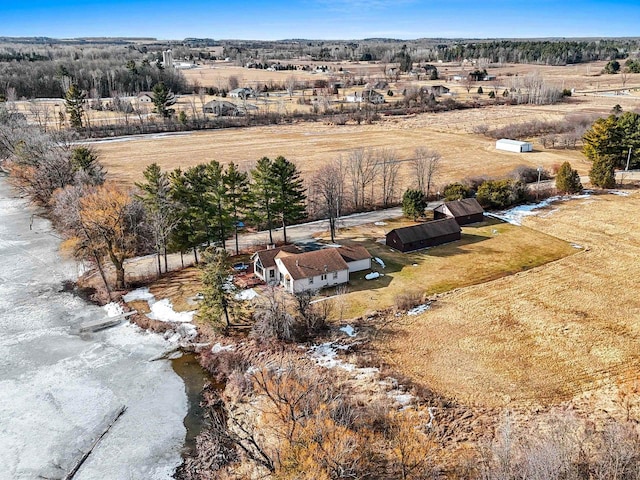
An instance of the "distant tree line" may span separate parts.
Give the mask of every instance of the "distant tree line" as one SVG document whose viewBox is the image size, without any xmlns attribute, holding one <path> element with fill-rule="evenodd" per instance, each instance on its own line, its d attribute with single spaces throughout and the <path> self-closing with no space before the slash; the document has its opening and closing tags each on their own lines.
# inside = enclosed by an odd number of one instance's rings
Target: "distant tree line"
<svg viewBox="0 0 640 480">
<path fill-rule="evenodd" d="M 0 77 L 2 81 L 0 93 L 14 92 L 15 98 L 61 98 L 72 82 L 81 89 L 98 98 L 112 97 L 115 91 L 122 95 L 134 95 L 141 91 L 150 91 L 155 84 L 162 81 L 176 93 L 188 90 L 187 83 L 180 71 L 162 68 L 157 54 L 143 53 L 135 49 L 111 46 L 99 48 L 95 47 L 86 50 L 76 46 L 43 48 L 45 47 L 19 46 L 4 54 L 0 49 Z"/>
</svg>

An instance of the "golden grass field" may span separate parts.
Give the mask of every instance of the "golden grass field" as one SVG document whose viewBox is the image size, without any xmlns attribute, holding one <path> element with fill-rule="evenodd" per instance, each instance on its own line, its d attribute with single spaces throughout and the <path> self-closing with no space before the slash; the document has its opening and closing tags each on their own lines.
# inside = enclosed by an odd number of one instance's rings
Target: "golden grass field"
<svg viewBox="0 0 640 480">
<path fill-rule="evenodd" d="M 380 356 L 394 368 L 439 393 L 470 405 L 497 407 L 546 405 L 592 395 L 600 389 L 616 387 L 639 380 L 640 356 L 640 302 L 637 292 L 637 276 L 640 251 L 640 193 L 636 191 L 627 197 L 603 194 L 556 204 L 545 214 L 525 219 L 525 226 L 560 239 L 583 246 L 584 250 L 551 263 L 490 282 L 459 289 L 439 299 L 432 310 L 416 318 L 399 320 L 389 334 L 379 339 L 377 349 Z"/>
<path fill-rule="evenodd" d="M 247 169 L 259 158 L 282 155 L 297 163 L 303 174 L 311 173 L 326 163 L 357 148 L 392 148 L 402 159 L 411 158 L 416 147 L 427 147 L 438 150 L 443 155 L 443 169 L 437 183 L 442 184 L 476 175 L 502 176 L 521 164 L 548 168 L 567 160 L 584 175 L 589 166 L 578 151 L 548 150 L 536 143 L 534 153 L 526 155 L 495 151 L 494 141 L 473 133 L 475 127 L 485 125 L 492 128 L 535 119 L 561 121 L 569 114 L 591 114 L 608 115 L 614 105 L 619 104 L 626 110 L 640 109 L 640 93 L 632 91 L 630 95 L 614 95 L 602 96 L 577 94 L 567 102 L 545 106 L 501 106 L 390 118 L 386 117 L 371 125 L 333 125 L 315 122 L 197 132 L 182 135 L 131 137 L 125 141 L 96 143 L 96 147 L 112 177 L 129 185 L 140 179 L 142 170 L 150 163 L 157 162 L 164 169 L 184 168 L 200 163 L 215 160 L 225 163 L 232 161 Z M 498 83 L 506 85 L 517 75 L 538 72 L 547 80 L 564 88 L 600 89 L 619 88 L 620 76 L 599 74 L 604 62 L 563 67 L 531 65 L 511 65 L 489 70 L 498 75 Z M 226 65 L 185 71 L 186 77 L 204 75 L 200 83 L 210 87 L 221 81 L 205 75 L 240 76 L 247 80 L 256 75 L 265 75 L 265 81 L 273 78 L 282 80 L 291 75 L 320 78 L 321 74 L 302 72 L 270 72 Z M 284 95 L 268 99 L 271 111 L 291 111 L 309 108 Z M 336 65 L 375 79 L 382 76 L 380 64 Z M 196 97 L 182 96 L 177 109 L 184 109 L 190 115 L 201 107 L 202 100 Z M 447 85 L 462 99 L 470 96 L 460 83 L 437 81 Z M 443 64 L 438 66 L 442 75 L 447 76 L 462 71 L 459 65 Z M 403 164 L 401 190 L 411 183 L 409 166 Z M 640 85 L 640 74 L 629 76 L 627 87 Z M 488 92 L 490 82 L 476 82 Z M 398 85 L 409 82 L 404 78 Z"/>
<path fill-rule="evenodd" d="M 272 158 L 281 155 L 296 163 L 303 174 L 311 174 L 325 164 L 358 148 L 387 148 L 396 150 L 401 159 L 412 158 L 416 147 L 426 147 L 437 150 L 443 157 L 441 174 L 437 182 L 442 184 L 476 175 L 502 176 L 522 164 L 534 167 L 541 165 L 548 169 L 567 160 L 583 174 L 588 170 L 588 164 L 579 151 L 544 149 L 536 143 L 534 153 L 522 154 L 497 151 L 493 140 L 470 133 L 474 126 L 481 124 L 497 126 L 515 122 L 524 122 L 533 118 L 558 119 L 564 117 L 559 107 L 541 107 L 523 106 L 497 107 L 386 119 L 371 125 L 350 125 L 338 126 L 319 123 L 303 123 L 197 132 L 184 135 L 133 138 L 127 141 L 96 143 L 95 146 L 112 179 L 130 184 L 141 179 L 143 168 L 156 161 L 164 170 L 183 168 L 214 160 L 225 164 L 232 161 L 248 170 L 263 155 Z M 409 165 L 404 163 L 400 176 L 409 176 Z M 401 182 L 401 190 L 410 182 Z"/>
<path fill-rule="evenodd" d="M 384 238 L 387 231 L 414 223 L 406 220 L 389 220 L 385 226 L 366 225 L 339 231 L 336 241 L 343 244 L 358 244 L 365 247 L 372 256 L 382 258 L 386 268 L 381 268 L 376 262 L 372 262 L 372 269 L 385 275 L 370 281 L 364 279 L 365 271 L 351 274 L 348 293 L 343 298 L 344 305 L 343 318 L 360 317 L 368 312 L 394 307 L 397 296 L 409 293 L 424 297 L 466 286 L 484 282 L 525 270 L 574 254 L 578 251 L 566 242 L 529 228 L 516 226 L 492 219 L 482 223 L 463 227 L 462 240 L 417 252 L 404 254 L 391 249 L 376 241 Z"/>
</svg>

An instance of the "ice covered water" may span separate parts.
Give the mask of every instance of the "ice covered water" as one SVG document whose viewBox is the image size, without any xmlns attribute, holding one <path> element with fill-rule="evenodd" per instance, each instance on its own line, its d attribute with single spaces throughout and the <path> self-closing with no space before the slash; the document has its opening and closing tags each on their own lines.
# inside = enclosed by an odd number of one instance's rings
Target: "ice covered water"
<svg viewBox="0 0 640 480">
<path fill-rule="evenodd" d="M 61 289 L 62 283 L 78 275 L 75 263 L 61 259 L 57 252 L 59 242 L 47 221 L 32 215 L 25 202 L 14 197 L 4 178 L 0 178 L 0 457 L 2 461 L 0 480 L 10 480 L 63 477 L 103 428 L 105 423 L 122 404 L 127 406 L 126 412 L 104 438 L 85 463 L 75 478 L 79 480 L 96 479 L 169 479 L 180 460 L 180 453 L 185 437 L 183 420 L 187 412 L 187 400 L 182 380 L 175 374 L 167 361 L 148 361 L 169 347 L 160 336 L 143 332 L 131 325 L 124 324 L 83 339 L 70 332 L 84 321 L 102 318 L 106 312 Z"/>
</svg>

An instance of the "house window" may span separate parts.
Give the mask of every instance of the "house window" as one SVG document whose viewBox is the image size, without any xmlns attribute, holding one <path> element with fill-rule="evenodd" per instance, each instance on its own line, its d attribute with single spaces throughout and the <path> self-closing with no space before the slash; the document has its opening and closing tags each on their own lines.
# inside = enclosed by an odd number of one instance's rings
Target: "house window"
<svg viewBox="0 0 640 480">
<path fill-rule="evenodd" d="M 269 272 L 269 277 L 273 279 L 274 277 L 275 279 L 275 270 L 273 269 L 272 268 Z"/>
<path fill-rule="evenodd" d="M 313 284 L 314 282 L 314 277 L 310 277 L 308 281 L 309 281 L 309 284 Z"/>
<path fill-rule="evenodd" d="M 256 272 L 259 276 L 263 276 L 264 275 L 263 270 L 260 266 L 256 265 Z"/>
<path fill-rule="evenodd" d="M 338 272 L 333 272 L 333 279 L 337 279 L 338 277 Z"/>
<path fill-rule="evenodd" d="M 327 279 L 327 275 L 326 274 L 322 274 L 321 276 L 321 280 L 323 281 Z"/>
</svg>

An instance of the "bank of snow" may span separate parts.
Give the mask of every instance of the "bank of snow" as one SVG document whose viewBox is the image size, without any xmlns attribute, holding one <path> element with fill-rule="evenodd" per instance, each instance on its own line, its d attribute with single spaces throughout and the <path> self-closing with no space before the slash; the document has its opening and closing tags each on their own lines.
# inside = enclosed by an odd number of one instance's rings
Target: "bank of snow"
<svg viewBox="0 0 640 480">
<path fill-rule="evenodd" d="M 509 223 L 520 226 L 525 217 L 540 214 L 539 210 L 549 206 L 554 202 L 574 199 L 587 198 L 591 196 L 591 191 L 586 191 L 583 193 L 578 195 L 564 196 L 553 196 L 539 202 L 531 204 L 519 205 L 510 209 L 493 212 L 489 215 Z"/>
<path fill-rule="evenodd" d="M 123 296 L 124 302 L 139 301 L 146 301 L 151 312 L 145 315 L 150 319 L 169 323 L 173 325 L 172 329 L 165 332 L 165 339 L 172 343 L 183 343 L 192 341 L 197 335 L 197 327 L 192 323 L 196 311 L 176 312 L 173 308 L 172 303 L 170 299 L 166 299 L 156 300 L 154 296 L 146 286 L 132 291 Z"/>
</svg>

